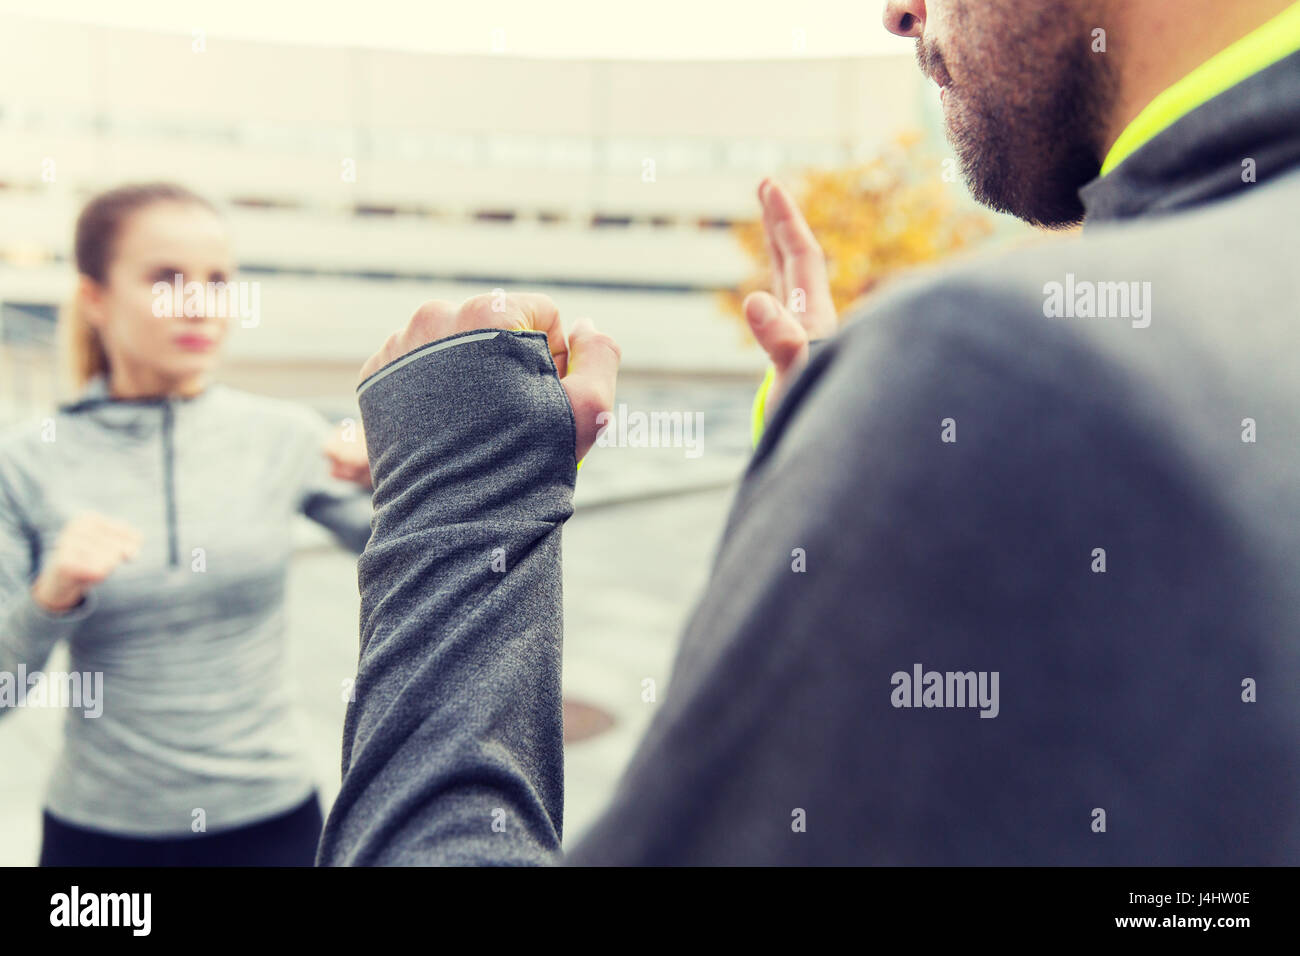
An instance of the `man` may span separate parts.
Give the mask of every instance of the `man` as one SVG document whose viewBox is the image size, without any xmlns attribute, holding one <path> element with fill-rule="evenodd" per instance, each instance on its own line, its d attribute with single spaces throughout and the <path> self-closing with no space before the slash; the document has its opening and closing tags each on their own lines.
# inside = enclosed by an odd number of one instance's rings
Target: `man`
<svg viewBox="0 0 1300 956">
<path fill-rule="evenodd" d="M 764 433 L 737 494 L 706 592 L 690 619 L 666 696 L 606 812 L 567 858 L 576 863 L 1261 864 L 1300 862 L 1297 625 L 1300 619 L 1299 282 L 1293 260 L 1300 237 L 1300 7 L 1270 1 L 900 0 L 887 4 L 885 25 L 916 42 L 922 66 L 942 87 L 948 130 L 973 191 L 987 203 L 1048 226 L 1088 219 L 1084 235 L 897 284 L 808 354 L 834 324 L 818 248 L 785 192 L 765 182 L 761 194 L 780 296 L 753 295 L 746 314 L 776 367 Z M 321 864 L 551 862 L 559 856 L 562 810 L 559 542 L 578 459 L 594 441 L 596 414 L 611 404 L 618 349 L 584 323 L 566 340 L 549 300 L 515 296 L 504 303 L 428 304 L 366 364 L 359 392 L 377 486 L 374 534 L 359 563 L 363 634 L 356 695 L 345 724 L 343 783 L 317 855 Z M 793 315 L 782 299 L 803 288 L 809 310 Z"/>
</svg>

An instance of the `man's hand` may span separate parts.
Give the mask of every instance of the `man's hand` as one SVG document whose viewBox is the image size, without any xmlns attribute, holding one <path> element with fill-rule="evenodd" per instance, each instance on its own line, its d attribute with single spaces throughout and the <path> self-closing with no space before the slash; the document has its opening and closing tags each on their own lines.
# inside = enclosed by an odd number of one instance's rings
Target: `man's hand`
<svg viewBox="0 0 1300 956">
<path fill-rule="evenodd" d="M 455 334 L 483 329 L 534 330 L 545 332 L 556 369 L 573 411 L 577 432 L 576 457 L 581 461 L 594 444 L 598 431 L 597 416 L 612 409 L 621 351 L 612 338 L 597 331 L 588 319 L 579 319 L 566 339 L 555 303 L 546 294 L 483 294 L 469 299 L 460 306 L 434 299 L 423 304 L 404 327 L 393 334 L 361 368 L 359 380 L 363 380 L 396 359 L 430 343 Z"/>
<path fill-rule="evenodd" d="M 70 520 L 61 529 L 49 559 L 33 584 L 31 592 L 37 604 L 50 613 L 64 613 L 79 603 L 89 591 L 112 575 L 123 563 L 135 557 L 141 545 L 141 534 L 128 524 L 87 510 Z"/>
<path fill-rule="evenodd" d="M 742 307 L 754 336 L 774 364 L 775 378 L 764 405 L 764 422 L 768 421 L 791 384 L 807 362 L 809 342 L 834 335 L 838 325 L 823 253 L 805 219 L 787 191 L 772 180 L 764 179 L 758 190 L 763 212 L 763 225 L 772 264 L 772 292 L 753 292 L 746 298 Z"/>
<path fill-rule="evenodd" d="M 345 432 L 345 425 L 338 426 L 323 445 L 323 453 L 330 463 L 331 475 L 335 478 L 354 483 L 365 489 L 372 489 L 373 485 L 368 458 L 363 428 L 359 421 L 351 426 L 351 432 Z"/>
</svg>

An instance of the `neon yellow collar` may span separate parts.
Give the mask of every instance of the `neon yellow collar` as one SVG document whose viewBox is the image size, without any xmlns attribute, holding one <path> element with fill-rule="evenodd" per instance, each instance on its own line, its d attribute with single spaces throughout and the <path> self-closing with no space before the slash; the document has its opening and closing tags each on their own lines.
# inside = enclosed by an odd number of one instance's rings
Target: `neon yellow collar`
<svg viewBox="0 0 1300 956">
<path fill-rule="evenodd" d="M 1150 140 L 1194 109 L 1247 78 L 1300 49 L 1300 1 L 1220 52 L 1154 98 L 1123 131 L 1111 149 L 1101 168 L 1101 176 L 1107 174 Z"/>
</svg>

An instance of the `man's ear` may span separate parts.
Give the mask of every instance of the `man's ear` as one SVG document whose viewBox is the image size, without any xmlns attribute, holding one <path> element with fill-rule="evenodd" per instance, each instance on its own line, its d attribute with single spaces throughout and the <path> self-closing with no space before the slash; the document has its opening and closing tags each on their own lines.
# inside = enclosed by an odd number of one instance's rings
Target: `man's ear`
<svg viewBox="0 0 1300 956">
<path fill-rule="evenodd" d="M 79 275 L 75 294 L 79 313 L 85 321 L 97 330 L 101 330 L 106 320 L 105 297 L 105 291 L 102 285 L 93 279 L 85 275 Z"/>
</svg>

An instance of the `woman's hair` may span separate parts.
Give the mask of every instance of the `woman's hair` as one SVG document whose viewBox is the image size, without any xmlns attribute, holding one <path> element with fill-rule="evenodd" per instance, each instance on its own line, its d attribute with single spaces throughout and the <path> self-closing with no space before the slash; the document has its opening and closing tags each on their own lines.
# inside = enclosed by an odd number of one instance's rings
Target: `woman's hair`
<svg viewBox="0 0 1300 956">
<path fill-rule="evenodd" d="M 136 212 L 155 203 L 164 201 L 199 204 L 217 212 L 212 203 L 187 188 L 172 183 L 148 183 L 121 186 L 96 195 L 81 210 L 75 226 L 74 255 L 77 272 L 101 284 L 106 282 L 118 240 L 129 217 Z M 75 295 L 61 310 L 59 321 L 60 347 L 66 376 L 74 390 L 79 390 L 97 374 L 109 372 L 108 359 L 97 330 L 81 314 L 79 296 Z"/>
</svg>

